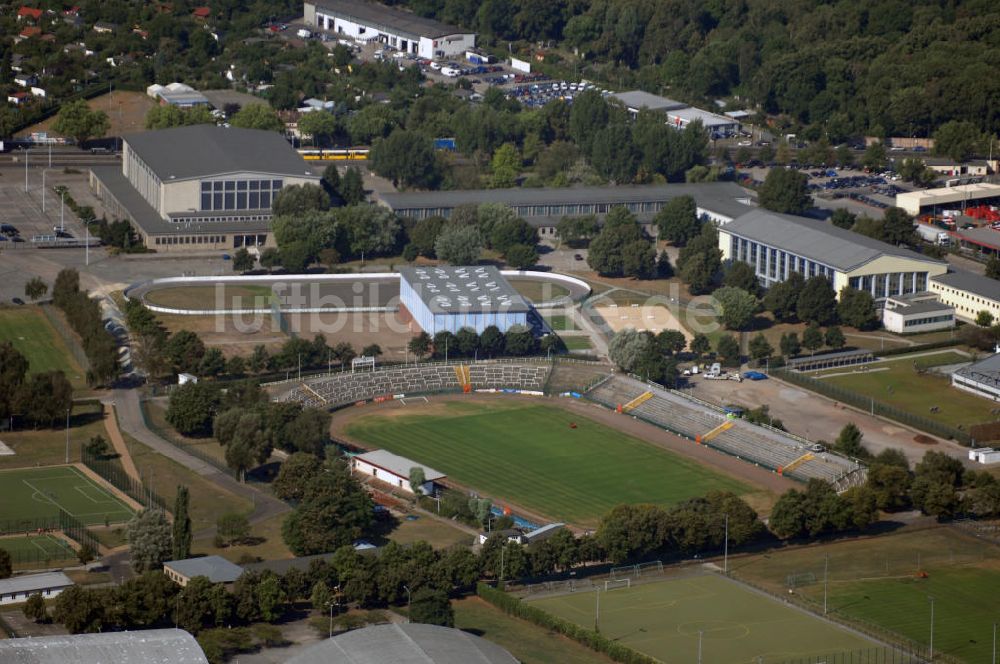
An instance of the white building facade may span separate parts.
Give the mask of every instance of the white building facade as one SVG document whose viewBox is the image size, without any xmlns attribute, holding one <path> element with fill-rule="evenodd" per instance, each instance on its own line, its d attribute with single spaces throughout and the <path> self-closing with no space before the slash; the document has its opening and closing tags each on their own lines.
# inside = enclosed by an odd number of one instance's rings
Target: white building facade
<svg viewBox="0 0 1000 664">
<path fill-rule="evenodd" d="M 495 326 L 505 333 L 514 326 L 528 326 L 531 305 L 515 291 L 495 267 L 489 266 L 457 267 L 443 267 L 400 268 L 400 302 L 421 329 L 431 335 L 444 331 L 455 333 L 464 328 L 470 328 L 481 334 L 488 326 Z"/>
<path fill-rule="evenodd" d="M 909 334 L 949 329 L 955 327 L 955 307 L 940 302 L 935 294 L 928 292 L 921 292 L 905 296 L 894 296 L 886 299 L 883 310 L 883 324 L 886 330 L 899 334 Z"/>
<path fill-rule="evenodd" d="M 393 487 L 409 493 L 415 493 L 414 488 L 410 482 L 410 471 L 415 467 L 423 468 L 425 482 L 418 487 L 422 495 L 433 495 L 435 491 L 435 481 L 445 478 L 443 473 L 401 456 L 382 450 L 376 450 L 352 457 L 352 467 L 354 471 L 381 481 Z"/>
<path fill-rule="evenodd" d="M 304 21 L 308 25 L 362 42 L 376 41 L 397 50 L 427 59 L 463 57 L 466 51 L 475 48 L 476 34 L 404 11 L 360 0 L 321 0 L 304 4 Z"/>
</svg>

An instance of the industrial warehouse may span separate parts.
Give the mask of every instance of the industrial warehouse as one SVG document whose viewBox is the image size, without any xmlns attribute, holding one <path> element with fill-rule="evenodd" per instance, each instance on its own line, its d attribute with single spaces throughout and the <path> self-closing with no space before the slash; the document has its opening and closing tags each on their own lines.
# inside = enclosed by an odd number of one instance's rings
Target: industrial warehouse
<svg viewBox="0 0 1000 664">
<path fill-rule="evenodd" d="M 479 205 L 485 203 L 503 203 L 537 229 L 541 237 L 555 237 L 557 223 L 565 216 L 596 215 L 600 220 L 614 207 L 623 206 L 633 213 L 651 234 L 655 235 L 654 217 L 669 200 L 681 196 L 691 196 L 696 201 L 698 214 L 703 219 L 722 225 L 751 210 L 751 196 L 742 187 L 730 182 L 712 183 L 552 188 L 496 189 L 386 193 L 380 194 L 380 202 L 400 216 L 419 220 L 435 216 L 450 217 L 455 208 L 464 205 Z"/>
<path fill-rule="evenodd" d="M 90 186 L 114 218 L 130 221 L 145 245 L 160 252 L 183 252 L 273 246 L 270 224 L 273 199 L 284 186 L 320 183 L 320 179 L 282 136 L 275 132 L 204 125 L 195 125 L 126 136 L 123 141 L 122 166 L 94 166 L 90 172 Z"/>
<path fill-rule="evenodd" d="M 304 3 L 304 21 L 308 25 L 349 37 L 359 42 L 369 42 L 376 41 L 397 50 L 429 59 L 462 56 L 466 51 L 475 47 L 476 37 L 474 33 L 408 12 L 378 4 L 361 1 L 332 0 Z"/>
</svg>

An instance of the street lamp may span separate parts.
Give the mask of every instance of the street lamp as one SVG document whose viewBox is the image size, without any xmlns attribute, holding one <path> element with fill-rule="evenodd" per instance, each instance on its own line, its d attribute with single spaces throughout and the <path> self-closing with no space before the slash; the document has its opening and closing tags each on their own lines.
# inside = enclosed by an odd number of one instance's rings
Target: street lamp
<svg viewBox="0 0 1000 664">
<path fill-rule="evenodd" d="M 932 596 L 928 596 L 930 603 L 930 607 L 931 627 L 930 631 L 929 654 L 929 660 L 933 662 L 934 656 L 934 615 L 935 617 L 934 608 L 935 598 Z"/>
<path fill-rule="evenodd" d="M 65 463 L 69 464 L 70 460 L 69 455 L 69 422 L 70 414 L 72 406 L 68 406 L 66 412 L 66 417 L 65 440 Z"/>
<path fill-rule="evenodd" d="M 403 587 L 407 594 L 407 622 L 413 622 L 410 615 L 411 607 L 411 592 L 408 586 L 404 585 Z"/>
<path fill-rule="evenodd" d="M 45 168 L 42 172 L 42 212 L 44 213 L 46 210 L 46 175 L 48 170 L 53 170 L 49 168 Z M 65 230 L 64 226 L 63 224 L 61 231 Z"/>
</svg>

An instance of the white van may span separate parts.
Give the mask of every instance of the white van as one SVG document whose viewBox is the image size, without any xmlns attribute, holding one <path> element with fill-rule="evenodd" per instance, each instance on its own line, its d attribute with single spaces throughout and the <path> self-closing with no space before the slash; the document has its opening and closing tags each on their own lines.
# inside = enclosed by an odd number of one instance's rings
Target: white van
<svg viewBox="0 0 1000 664">
<path fill-rule="evenodd" d="M 304 28 L 300 28 L 296 33 L 298 37 L 304 39 L 308 39 L 312 37 L 312 34 L 310 30 Z"/>
</svg>

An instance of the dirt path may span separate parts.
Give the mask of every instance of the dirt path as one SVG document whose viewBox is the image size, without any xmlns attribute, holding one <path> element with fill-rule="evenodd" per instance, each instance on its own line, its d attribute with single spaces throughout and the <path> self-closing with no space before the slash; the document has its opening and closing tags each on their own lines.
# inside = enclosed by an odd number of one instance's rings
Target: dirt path
<svg viewBox="0 0 1000 664">
<path fill-rule="evenodd" d="M 119 429 L 116 415 L 114 405 L 110 403 L 104 403 L 104 423 L 114 448 L 119 457 L 125 472 L 137 482 L 141 482 L 141 478 Z"/>
<path fill-rule="evenodd" d="M 565 398 L 548 397 L 544 399 L 545 405 L 560 407 L 615 429 L 692 460 L 714 471 L 752 485 L 754 489 L 763 490 L 779 494 L 791 488 L 802 487 L 799 483 L 768 470 L 690 441 L 628 415 L 621 415 L 588 401 Z M 397 416 L 407 409 L 414 409 L 414 405 L 404 406 L 392 401 L 381 405 L 350 408 L 335 412 L 331 424 L 332 436 L 357 444 L 361 444 L 344 434 L 350 423 L 360 417 L 372 414 L 374 408 L 381 409 L 385 416 Z M 450 401 L 478 402 L 487 405 L 500 398 L 538 404 L 539 397 L 468 395 L 456 395 L 429 396 L 431 406 Z M 530 519 L 537 519 L 544 523 L 552 520 L 548 517 L 505 500 L 514 511 Z"/>
</svg>

